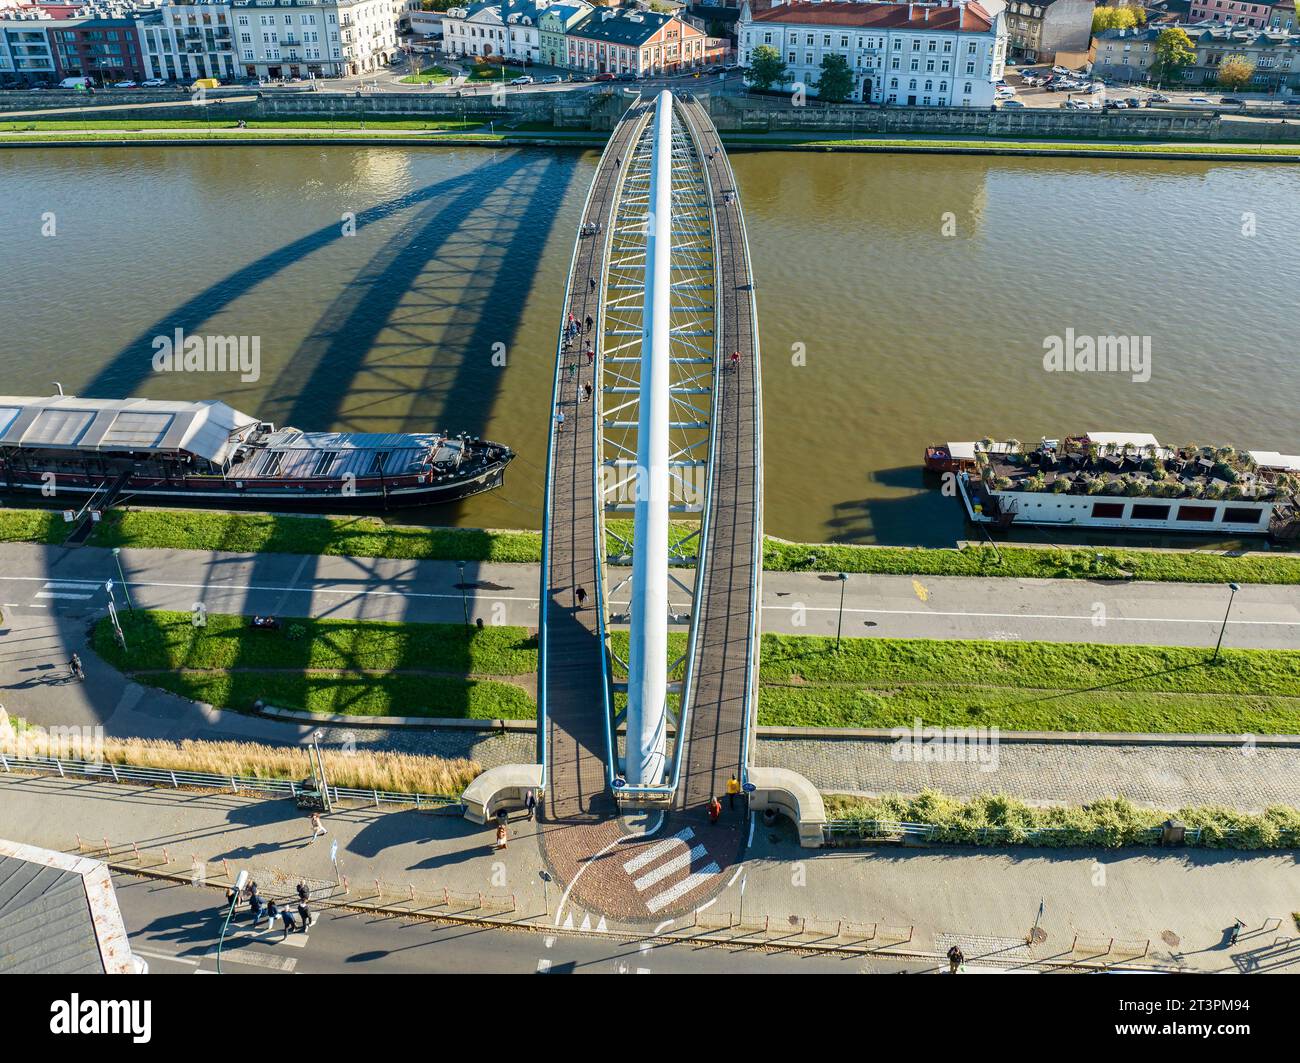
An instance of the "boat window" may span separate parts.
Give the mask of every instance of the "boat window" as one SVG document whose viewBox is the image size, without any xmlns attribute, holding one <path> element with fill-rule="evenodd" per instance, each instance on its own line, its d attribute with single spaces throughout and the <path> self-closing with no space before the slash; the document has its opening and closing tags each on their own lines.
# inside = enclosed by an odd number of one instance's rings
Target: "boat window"
<svg viewBox="0 0 1300 1063">
<path fill-rule="evenodd" d="M 1210 522 L 1214 520 L 1216 508 L 1212 506 L 1193 506 L 1183 505 L 1178 508 L 1177 519 L 1181 521 Z"/>
<path fill-rule="evenodd" d="M 1223 521 L 1229 523 L 1258 524 L 1262 515 L 1266 511 L 1247 507 L 1226 507 L 1224 512 Z"/>
<path fill-rule="evenodd" d="M 382 475 L 390 452 L 386 451 L 376 452 L 369 472 Z"/>
<path fill-rule="evenodd" d="M 260 475 L 267 476 L 273 476 L 278 474 L 282 466 L 284 456 L 283 452 L 272 451 L 268 455 L 264 466 Z"/>
<path fill-rule="evenodd" d="M 1146 504 L 1134 504 L 1131 516 L 1136 520 L 1167 520 L 1171 509 L 1170 505 Z"/>
<path fill-rule="evenodd" d="M 322 476 L 328 473 L 338 456 L 337 452 L 323 452 L 318 457 L 315 466 L 311 475 L 316 476 Z"/>
<path fill-rule="evenodd" d="M 1123 517 L 1125 503 L 1111 503 L 1097 502 L 1093 504 L 1092 513 L 1092 518 L 1106 518 L 1111 519 Z"/>
</svg>

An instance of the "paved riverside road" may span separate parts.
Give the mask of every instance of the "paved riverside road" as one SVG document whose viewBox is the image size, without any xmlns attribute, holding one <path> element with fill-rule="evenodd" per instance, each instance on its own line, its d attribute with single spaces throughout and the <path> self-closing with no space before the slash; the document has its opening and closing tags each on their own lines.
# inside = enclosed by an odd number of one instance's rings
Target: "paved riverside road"
<svg viewBox="0 0 1300 1063">
<path fill-rule="evenodd" d="M 252 931 L 244 908 L 232 920 L 221 955 L 224 974 L 398 973 L 611 974 L 752 974 L 938 972 L 936 962 L 921 958 L 812 955 L 646 942 L 405 920 L 360 912 L 330 911 L 319 913 L 309 931 L 285 936 L 280 929 Z M 117 874 L 113 880 L 134 953 L 147 962 L 151 974 L 216 974 L 215 949 L 224 914 L 224 892 L 219 890 Z"/>
<path fill-rule="evenodd" d="M 466 563 L 463 587 L 459 567 L 453 562 L 272 554 L 237 554 L 197 551 L 123 550 L 120 559 L 133 603 L 141 607 L 189 611 L 201 601 L 209 612 L 433 622 L 461 622 L 466 605 L 472 619 L 531 627 L 537 626 L 537 566 Z M 952 638 L 1213 646 L 1224 616 L 1229 592 L 1222 585 L 1071 580 L 850 575 L 845 590 L 843 628 L 844 637 Z M 0 607 L 7 615 L 93 617 L 106 607 L 105 580 L 120 580 L 109 550 L 0 543 Z M 836 635 L 841 587 L 833 574 L 765 572 L 761 624 L 768 633 Z M 1236 595 L 1224 642 L 1228 647 L 1277 649 L 1300 648 L 1300 586 L 1247 584 Z M 687 596 L 677 589 L 674 607 L 687 610 Z M 627 602 L 614 598 L 613 612 L 624 610 Z M 692 572 L 676 573 L 689 587 Z"/>
</svg>

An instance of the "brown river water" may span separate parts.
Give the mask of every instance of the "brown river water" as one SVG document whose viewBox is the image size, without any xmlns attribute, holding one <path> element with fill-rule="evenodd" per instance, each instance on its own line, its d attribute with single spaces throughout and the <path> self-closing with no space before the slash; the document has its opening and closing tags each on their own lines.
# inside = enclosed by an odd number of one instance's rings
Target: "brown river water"
<svg viewBox="0 0 1300 1063">
<path fill-rule="evenodd" d="M 956 506 L 919 473 L 926 443 L 990 436 L 1029 440 L 1087 430 L 1152 432 L 1169 445 L 1197 441 L 1300 453 L 1300 168 L 1257 164 L 920 156 L 753 153 L 734 157 L 753 253 L 764 360 L 767 531 L 792 539 L 941 545 L 969 535 Z M 509 443 L 519 454 L 501 491 L 401 518 L 490 527 L 538 527 L 552 357 L 564 279 L 595 153 L 578 151 L 308 147 L 103 148 L 0 151 L 0 205 L 4 242 L 0 287 L 0 392 L 50 394 L 55 380 L 82 395 L 223 399 L 250 414 L 305 429 L 469 431 Z M 176 332 L 259 337 L 260 375 L 155 373 L 152 339 Z M 1046 338 L 1129 335 L 1150 346 L 1148 372 L 1045 372 Z"/>
</svg>

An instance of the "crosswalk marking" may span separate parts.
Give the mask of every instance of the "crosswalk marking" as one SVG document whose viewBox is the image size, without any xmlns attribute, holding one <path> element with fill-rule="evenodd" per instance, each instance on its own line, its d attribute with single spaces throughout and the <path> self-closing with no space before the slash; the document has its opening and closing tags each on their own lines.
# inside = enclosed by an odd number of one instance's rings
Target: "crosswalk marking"
<svg viewBox="0 0 1300 1063">
<path fill-rule="evenodd" d="M 67 593 L 61 592 L 39 592 L 34 596 L 39 599 L 60 599 L 83 600 L 89 600 L 94 596 L 90 594 Z"/>
<path fill-rule="evenodd" d="M 705 868 L 686 877 L 675 885 L 651 898 L 647 903 L 647 908 L 651 913 L 655 913 L 706 882 L 720 873 L 720 868 L 716 862 L 710 862 Z"/>
<path fill-rule="evenodd" d="M 675 835 L 656 844 L 636 855 L 624 863 L 624 870 L 629 874 L 633 874 L 642 868 L 668 852 L 677 844 L 684 844 L 694 838 L 693 828 L 686 827 Z"/>
<path fill-rule="evenodd" d="M 298 962 L 297 958 L 289 957 L 273 956 L 258 952 L 252 952 L 246 949 L 227 950 L 223 949 L 221 955 L 222 962 L 241 964 L 251 966 L 256 966 L 288 973 L 294 970 Z M 215 947 L 207 953 L 206 958 L 210 958 L 215 961 L 217 953 Z"/>
<path fill-rule="evenodd" d="M 693 863 L 704 858 L 707 854 L 705 847 L 701 844 L 669 860 L 662 863 L 634 881 L 635 888 L 640 892 L 680 869 L 687 868 Z"/>
</svg>

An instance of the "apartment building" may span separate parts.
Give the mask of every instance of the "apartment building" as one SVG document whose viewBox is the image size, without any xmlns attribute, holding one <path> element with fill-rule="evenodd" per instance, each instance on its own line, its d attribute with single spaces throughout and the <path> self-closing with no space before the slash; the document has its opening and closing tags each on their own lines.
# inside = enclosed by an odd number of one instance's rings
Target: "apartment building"
<svg viewBox="0 0 1300 1063">
<path fill-rule="evenodd" d="M 743 66 L 751 65 L 755 48 L 765 45 L 775 48 L 787 65 L 786 89 L 800 83 L 814 96 L 824 56 L 841 55 L 856 76 L 852 100 L 898 106 L 991 107 L 997 82 L 1003 75 L 1007 46 L 1005 10 L 992 13 L 977 2 L 912 3 L 826 2 L 779 3 L 756 15 L 745 2 L 738 24 L 739 52 Z"/>
</svg>

